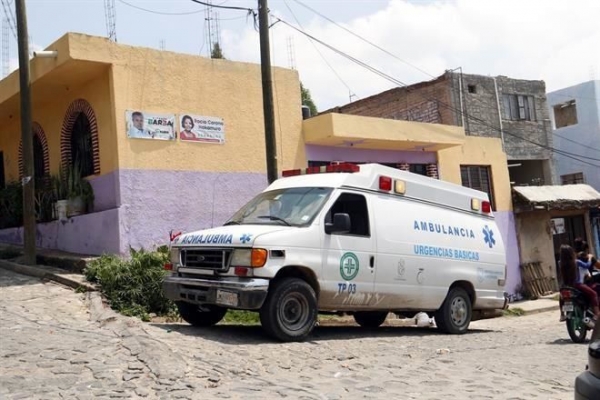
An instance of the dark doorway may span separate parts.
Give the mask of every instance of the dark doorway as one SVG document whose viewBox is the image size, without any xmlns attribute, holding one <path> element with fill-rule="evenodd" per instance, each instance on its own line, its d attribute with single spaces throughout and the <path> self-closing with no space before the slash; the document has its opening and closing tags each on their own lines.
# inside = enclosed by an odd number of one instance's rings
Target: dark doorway
<svg viewBox="0 0 600 400">
<path fill-rule="evenodd" d="M 44 157 L 44 153 L 42 144 L 40 139 L 38 135 L 34 134 L 33 137 L 34 162 L 34 174 L 35 178 L 42 178 L 47 175 L 48 171 L 46 171 Z"/>
<path fill-rule="evenodd" d="M 574 246 L 574 242 L 576 238 L 582 238 L 587 241 L 584 217 L 583 215 L 575 215 L 577 216 L 565 217 L 557 217 L 550 220 L 551 227 L 552 231 L 555 256 L 557 272 L 557 276 L 560 276 L 558 264 L 559 261 L 560 247 L 564 245 Z"/>
<path fill-rule="evenodd" d="M 81 176 L 84 177 L 94 174 L 93 152 L 92 143 L 92 134 L 89 121 L 86 115 L 82 112 L 80 112 L 76 119 L 71 132 L 71 159 L 72 165 L 78 165 L 81 170 Z"/>
<path fill-rule="evenodd" d="M 5 187 L 6 181 L 5 183 L 5 178 L 4 161 L 3 152 L 0 151 L 0 189 L 2 189 Z"/>
</svg>

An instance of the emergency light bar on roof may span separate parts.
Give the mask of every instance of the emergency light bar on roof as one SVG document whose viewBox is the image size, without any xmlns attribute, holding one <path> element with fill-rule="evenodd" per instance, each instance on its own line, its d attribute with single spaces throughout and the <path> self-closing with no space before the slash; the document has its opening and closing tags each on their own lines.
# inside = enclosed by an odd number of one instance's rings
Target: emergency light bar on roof
<svg viewBox="0 0 600 400">
<path fill-rule="evenodd" d="M 366 168 L 363 173 L 370 174 L 374 174 L 375 181 L 373 186 L 368 189 L 399 196 L 407 196 L 417 199 L 426 199 L 433 202 L 429 196 L 423 196 L 421 192 L 428 187 L 433 187 L 430 185 L 417 184 L 417 186 L 409 180 L 392 178 L 390 172 L 383 174 L 379 171 L 374 171 Z M 352 163 L 341 163 L 324 166 L 316 167 L 310 167 L 303 169 L 288 170 L 282 172 L 282 177 L 288 177 L 311 174 L 332 173 L 354 173 L 361 172 L 360 166 Z M 491 204 L 489 201 L 468 196 L 460 195 L 459 204 L 453 206 L 468 211 L 485 214 L 491 214 Z M 413 190 L 412 196 L 406 191 L 410 191 L 407 186 L 412 186 Z M 462 203 L 466 199 L 469 203 Z"/>
<path fill-rule="evenodd" d="M 360 167 L 357 165 L 349 163 L 339 163 L 341 164 L 323 166 L 317 167 L 309 167 L 304 169 L 300 169 L 288 170 L 282 172 L 282 177 L 286 177 L 309 174 L 328 173 L 352 173 L 360 171 Z"/>
</svg>

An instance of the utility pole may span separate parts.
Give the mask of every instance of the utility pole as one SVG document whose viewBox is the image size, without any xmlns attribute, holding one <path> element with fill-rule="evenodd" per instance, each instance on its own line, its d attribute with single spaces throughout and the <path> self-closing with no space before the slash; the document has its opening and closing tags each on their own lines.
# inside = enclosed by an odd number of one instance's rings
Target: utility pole
<svg viewBox="0 0 600 400">
<path fill-rule="evenodd" d="M 22 152 L 24 167 L 24 176 L 22 177 L 23 195 L 23 215 L 24 237 L 24 247 L 25 263 L 28 265 L 35 265 L 36 261 L 36 250 L 35 235 L 36 231 L 35 210 L 35 194 L 34 163 L 31 105 L 30 90 L 30 66 L 27 23 L 26 18 L 26 13 L 25 0 L 16 0 L 15 5 L 16 11 L 19 61 L 21 113 Z"/>
<path fill-rule="evenodd" d="M 268 180 L 269 184 L 278 179 L 274 113 L 270 54 L 269 31 L 269 26 L 267 0 L 258 0 L 259 18 L 259 27 L 260 43 L 261 61 L 262 79 L 263 105 L 265 132 L 266 154 L 266 159 Z"/>
</svg>

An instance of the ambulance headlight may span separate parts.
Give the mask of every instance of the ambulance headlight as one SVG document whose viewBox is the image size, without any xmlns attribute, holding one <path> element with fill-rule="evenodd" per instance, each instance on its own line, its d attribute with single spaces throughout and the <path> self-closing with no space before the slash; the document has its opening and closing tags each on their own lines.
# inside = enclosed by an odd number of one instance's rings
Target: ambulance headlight
<svg viewBox="0 0 600 400">
<path fill-rule="evenodd" d="M 235 267 L 247 267 L 258 268 L 262 267 L 266 264 L 268 252 L 264 249 L 252 248 L 254 249 L 237 249 L 233 252 L 230 264 L 230 266 Z"/>
<path fill-rule="evenodd" d="M 170 260 L 172 264 L 179 264 L 181 263 L 181 259 L 180 258 L 181 254 L 180 249 L 176 248 L 171 248 L 170 253 Z"/>
</svg>

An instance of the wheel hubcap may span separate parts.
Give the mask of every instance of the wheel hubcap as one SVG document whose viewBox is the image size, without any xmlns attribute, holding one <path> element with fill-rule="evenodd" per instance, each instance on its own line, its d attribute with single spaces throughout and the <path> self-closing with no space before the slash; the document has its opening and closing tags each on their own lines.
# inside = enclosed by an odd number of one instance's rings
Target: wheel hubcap
<svg viewBox="0 0 600 400">
<path fill-rule="evenodd" d="M 307 322 L 309 317 L 308 314 L 308 301 L 302 296 L 295 294 L 290 294 L 284 299 L 280 308 L 279 309 L 279 314 L 280 320 L 287 329 L 292 330 L 300 330 Z"/>
<path fill-rule="evenodd" d="M 463 298 L 454 298 L 451 304 L 451 309 L 450 307 L 452 321 L 458 326 L 464 325 L 466 321 L 468 312 L 467 309 L 467 305 Z"/>
</svg>

